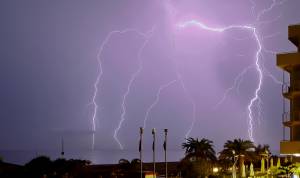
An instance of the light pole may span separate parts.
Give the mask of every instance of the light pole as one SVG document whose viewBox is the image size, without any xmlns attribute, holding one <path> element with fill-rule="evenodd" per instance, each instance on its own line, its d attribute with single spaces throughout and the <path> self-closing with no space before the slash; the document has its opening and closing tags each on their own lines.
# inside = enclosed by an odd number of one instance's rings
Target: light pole
<svg viewBox="0 0 300 178">
<path fill-rule="evenodd" d="M 164 146 L 165 156 L 165 177 L 167 178 L 168 177 L 168 173 L 167 160 L 167 137 L 168 129 L 164 129 L 165 137 L 164 145 L 162 146 Z"/>
<path fill-rule="evenodd" d="M 269 174 L 269 159 L 271 156 L 268 150 L 266 148 L 265 152 L 266 154 L 267 168 L 267 177 Z"/>
<path fill-rule="evenodd" d="M 156 137 L 155 136 L 156 132 L 155 128 L 152 129 L 153 141 L 152 147 L 153 153 L 153 178 L 156 177 L 155 162 L 155 147 Z"/>
<path fill-rule="evenodd" d="M 142 161 L 143 163 L 142 156 L 142 151 L 143 147 L 142 149 L 143 134 L 143 129 L 144 131 L 143 127 L 140 127 L 140 137 L 139 146 L 140 160 L 140 171 L 141 173 L 140 174 L 141 178 L 143 178 L 143 164 Z"/>
<path fill-rule="evenodd" d="M 239 165 L 239 169 L 240 177 L 246 177 L 244 166 L 246 165 L 244 165 L 245 155 L 241 154 L 238 155 Z"/>
<path fill-rule="evenodd" d="M 269 166 L 269 159 L 271 156 L 268 150 L 266 148 L 265 151 L 262 153 L 261 154 L 263 160 L 266 160 L 266 166 L 267 176 L 268 178 L 269 170 L 268 172 Z M 261 166 L 264 167 L 264 165 Z"/>
<path fill-rule="evenodd" d="M 235 155 L 235 150 L 232 150 L 234 161 L 233 159 L 234 163 L 232 169 L 232 177 L 235 178 L 236 178 L 236 164 L 238 159 L 238 155 Z"/>
</svg>

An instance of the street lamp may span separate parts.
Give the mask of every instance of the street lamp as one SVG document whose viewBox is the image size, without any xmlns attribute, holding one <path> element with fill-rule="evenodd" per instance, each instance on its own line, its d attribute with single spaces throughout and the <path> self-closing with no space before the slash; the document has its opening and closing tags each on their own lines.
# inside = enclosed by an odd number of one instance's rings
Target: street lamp
<svg viewBox="0 0 300 178">
<path fill-rule="evenodd" d="M 265 150 L 262 154 L 261 152 L 262 160 L 266 160 L 266 162 L 267 166 L 266 164 L 267 175 L 268 177 L 269 171 L 269 159 L 271 156 L 268 150 L 266 148 Z M 264 168 L 264 165 L 262 165 L 262 168 Z"/>
<path fill-rule="evenodd" d="M 164 146 L 163 144 L 165 155 L 165 177 L 167 178 L 168 176 L 167 160 L 167 137 L 168 129 L 164 129 L 165 137 Z"/>
<path fill-rule="evenodd" d="M 218 167 L 214 167 L 213 169 L 213 173 L 216 174 L 217 174 L 219 170 Z"/>
<path fill-rule="evenodd" d="M 265 154 L 266 152 L 265 156 L 266 154 L 267 168 L 267 176 L 269 173 L 269 159 L 271 156 L 271 155 L 267 149 L 265 149 Z"/>
<path fill-rule="evenodd" d="M 155 147 L 156 137 L 155 136 L 156 132 L 155 128 L 152 129 L 153 141 L 152 147 L 153 153 L 153 178 L 156 177 L 155 162 Z"/>
<path fill-rule="evenodd" d="M 142 151 L 143 147 L 142 149 L 143 134 L 143 129 L 144 131 L 143 127 L 140 127 L 140 140 L 139 145 L 140 159 L 140 171 L 141 173 L 140 174 L 141 178 L 143 178 L 143 170 L 142 155 Z"/>
<path fill-rule="evenodd" d="M 232 150 L 233 158 L 234 163 L 232 169 L 232 177 L 235 178 L 236 178 L 236 164 L 238 159 L 238 155 L 236 155 L 235 150 Z"/>
</svg>

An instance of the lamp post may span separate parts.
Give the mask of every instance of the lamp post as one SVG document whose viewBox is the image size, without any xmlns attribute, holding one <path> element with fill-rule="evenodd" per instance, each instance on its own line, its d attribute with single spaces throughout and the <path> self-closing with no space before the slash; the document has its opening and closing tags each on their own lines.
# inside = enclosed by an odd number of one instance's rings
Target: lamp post
<svg viewBox="0 0 300 178">
<path fill-rule="evenodd" d="M 164 129 L 165 137 L 164 145 L 162 146 L 164 146 L 165 158 L 165 177 L 167 178 L 168 177 L 168 173 L 167 160 L 167 137 L 168 129 Z"/>
<path fill-rule="evenodd" d="M 233 159 L 234 163 L 232 169 L 232 177 L 235 178 L 236 178 L 236 164 L 238 159 L 238 155 L 234 155 L 236 154 L 235 151 L 236 150 L 232 150 L 233 155 Z"/>
<path fill-rule="evenodd" d="M 269 168 L 269 159 L 271 156 L 268 150 L 266 148 L 265 151 L 262 153 L 261 154 L 262 160 L 266 160 L 266 168 L 267 174 L 266 172 L 268 178 L 269 170 L 268 172 Z M 264 167 L 264 165 L 261 166 Z"/>
<path fill-rule="evenodd" d="M 143 134 L 143 129 L 144 131 L 143 127 L 140 127 L 140 137 L 139 146 L 140 160 L 140 170 L 141 174 L 140 172 L 140 177 L 143 178 L 143 164 L 142 161 L 143 163 L 142 156 L 142 151 L 143 147 L 142 149 Z"/>
<path fill-rule="evenodd" d="M 266 148 L 265 152 L 266 154 L 267 168 L 267 177 L 269 173 L 269 159 L 271 156 L 268 150 Z"/>
<path fill-rule="evenodd" d="M 246 177 L 246 175 L 244 167 L 245 165 L 244 166 L 245 155 L 244 154 L 240 154 L 238 155 L 239 163 L 239 167 L 240 177 Z"/>
<path fill-rule="evenodd" d="M 156 137 L 155 136 L 156 132 L 155 128 L 152 129 L 153 141 L 152 147 L 153 153 L 153 178 L 156 177 L 155 162 L 155 147 Z"/>
</svg>

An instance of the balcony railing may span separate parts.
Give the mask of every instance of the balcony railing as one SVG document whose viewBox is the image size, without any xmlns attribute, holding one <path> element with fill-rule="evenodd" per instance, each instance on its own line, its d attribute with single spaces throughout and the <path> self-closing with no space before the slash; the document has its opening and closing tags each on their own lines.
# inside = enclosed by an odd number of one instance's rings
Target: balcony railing
<svg viewBox="0 0 300 178">
<path fill-rule="evenodd" d="M 282 115 L 282 122 L 285 123 L 289 122 L 290 120 L 290 112 L 284 112 Z"/>
<path fill-rule="evenodd" d="M 296 81 L 298 82 L 295 82 L 291 87 L 290 84 L 286 83 L 282 84 L 282 92 L 283 94 L 288 96 L 291 95 L 292 91 L 293 93 L 294 94 L 299 95 L 300 93 L 300 81 Z"/>
<path fill-rule="evenodd" d="M 295 125 L 300 125 L 300 112 L 295 113 L 294 112 L 292 116 L 290 112 L 284 112 L 282 115 L 282 122 L 284 126 L 288 127 L 297 126 Z"/>
<path fill-rule="evenodd" d="M 289 93 L 290 91 L 290 85 L 287 83 L 283 83 L 282 86 L 282 93 Z"/>
</svg>

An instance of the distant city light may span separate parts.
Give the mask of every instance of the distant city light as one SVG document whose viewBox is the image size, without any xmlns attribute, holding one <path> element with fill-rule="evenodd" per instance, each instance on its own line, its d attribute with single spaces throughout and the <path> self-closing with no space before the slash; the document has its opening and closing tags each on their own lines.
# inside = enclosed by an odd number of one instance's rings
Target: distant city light
<svg viewBox="0 0 300 178">
<path fill-rule="evenodd" d="M 155 176 L 153 173 L 146 173 L 145 178 L 156 178 L 156 174 Z"/>
<path fill-rule="evenodd" d="M 216 173 L 220 170 L 216 167 L 213 168 L 213 173 Z"/>
</svg>

